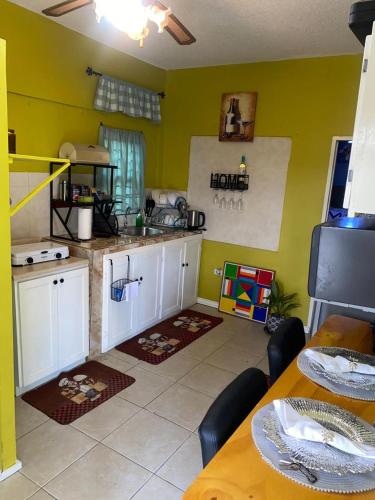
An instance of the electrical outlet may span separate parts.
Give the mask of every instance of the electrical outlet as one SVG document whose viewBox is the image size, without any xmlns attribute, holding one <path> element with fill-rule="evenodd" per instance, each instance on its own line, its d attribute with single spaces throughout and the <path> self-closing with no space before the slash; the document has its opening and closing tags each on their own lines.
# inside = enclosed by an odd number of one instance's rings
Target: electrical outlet
<svg viewBox="0 0 375 500">
<path fill-rule="evenodd" d="M 213 272 L 215 276 L 222 276 L 223 274 L 223 269 L 221 268 L 215 268 Z"/>
</svg>

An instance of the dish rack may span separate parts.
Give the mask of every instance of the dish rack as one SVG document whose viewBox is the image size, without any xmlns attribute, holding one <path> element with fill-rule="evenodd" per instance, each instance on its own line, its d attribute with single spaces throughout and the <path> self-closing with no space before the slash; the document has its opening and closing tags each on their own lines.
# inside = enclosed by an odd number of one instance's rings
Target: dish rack
<svg viewBox="0 0 375 500">
<path fill-rule="evenodd" d="M 128 256 L 127 277 L 123 278 L 113 281 L 113 262 L 110 258 L 111 270 L 111 299 L 116 302 L 129 301 L 137 297 L 139 289 L 139 280 L 130 280 L 130 256 Z"/>
</svg>

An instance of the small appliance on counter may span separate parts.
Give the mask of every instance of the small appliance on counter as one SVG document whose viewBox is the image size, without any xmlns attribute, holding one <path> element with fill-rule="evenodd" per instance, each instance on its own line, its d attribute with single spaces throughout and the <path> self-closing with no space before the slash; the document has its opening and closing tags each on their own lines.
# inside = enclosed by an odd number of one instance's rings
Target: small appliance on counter
<svg viewBox="0 0 375 500">
<path fill-rule="evenodd" d="M 82 144 L 72 143 L 66 142 L 61 145 L 59 152 L 59 157 L 62 158 L 68 159 L 72 162 L 79 163 L 96 164 L 109 164 L 110 160 L 109 151 L 105 147 L 97 145 Z"/>
<path fill-rule="evenodd" d="M 204 213 L 197 210 L 188 210 L 187 213 L 187 228 L 191 230 L 196 230 L 202 228 L 205 224 L 205 215 Z"/>
<path fill-rule="evenodd" d="M 49 261 L 65 259 L 69 257 L 69 250 L 68 246 L 64 246 L 51 242 L 45 242 L 33 243 L 27 244 L 13 245 L 11 248 L 11 262 L 12 266 L 23 266 L 35 264 Z"/>
</svg>

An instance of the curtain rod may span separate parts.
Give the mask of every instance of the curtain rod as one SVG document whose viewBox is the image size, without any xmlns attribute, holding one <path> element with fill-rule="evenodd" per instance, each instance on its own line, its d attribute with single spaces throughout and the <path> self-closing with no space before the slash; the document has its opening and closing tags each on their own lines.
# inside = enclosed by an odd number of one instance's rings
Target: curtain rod
<svg viewBox="0 0 375 500">
<path fill-rule="evenodd" d="M 99 77 L 102 76 L 102 73 L 96 71 L 90 66 L 89 65 L 86 69 L 86 74 L 89 76 L 95 76 Z M 165 92 L 161 92 L 157 93 L 163 100 L 166 96 Z"/>
</svg>

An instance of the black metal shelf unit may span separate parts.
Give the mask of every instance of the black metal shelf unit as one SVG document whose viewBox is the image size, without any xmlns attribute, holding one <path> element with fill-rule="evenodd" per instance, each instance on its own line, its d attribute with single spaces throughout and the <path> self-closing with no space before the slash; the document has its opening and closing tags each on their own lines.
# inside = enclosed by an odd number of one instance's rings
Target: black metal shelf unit
<svg viewBox="0 0 375 500">
<path fill-rule="evenodd" d="M 227 190 L 238 191 L 244 191 L 248 190 L 249 186 L 249 175 L 243 174 L 235 174 L 211 173 L 210 186 L 213 189 Z"/>
<path fill-rule="evenodd" d="M 114 235 L 117 234 L 115 230 L 109 221 L 111 215 L 115 204 L 120 202 L 113 200 L 114 176 L 114 171 L 119 167 L 106 164 L 99 164 L 72 162 L 67 171 L 68 178 L 67 185 L 68 200 L 53 199 L 53 182 L 50 183 L 50 236 L 73 241 L 79 242 L 80 240 L 74 236 L 69 227 L 69 222 L 73 208 L 88 207 L 93 207 L 93 217 L 94 221 L 100 219 L 108 229 L 109 233 Z M 93 167 L 93 186 L 96 187 L 97 179 L 97 169 L 100 168 L 110 169 L 110 199 L 98 200 L 91 202 L 81 202 L 72 200 L 72 173 L 74 176 L 73 167 Z M 54 229 L 53 214 L 55 213 L 69 236 L 63 236 L 54 234 Z M 51 176 L 56 168 L 61 167 L 61 164 L 56 162 L 50 162 L 50 174 Z M 65 215 L 60 212 L 61 209 L 69 209 Z"/>
</svg>

